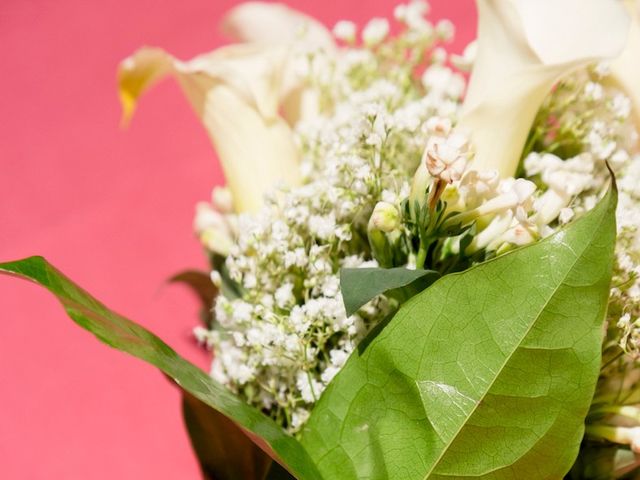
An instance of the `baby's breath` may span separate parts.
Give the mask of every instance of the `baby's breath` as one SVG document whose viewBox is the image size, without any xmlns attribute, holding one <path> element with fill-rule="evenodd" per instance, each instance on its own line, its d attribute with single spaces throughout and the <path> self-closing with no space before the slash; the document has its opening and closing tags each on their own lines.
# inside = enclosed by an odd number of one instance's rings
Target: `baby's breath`
<svg viewBox="0 0 640 480">
<path fill-rule="evenodd" d="M 295 135 L 302 157 L 303 185 L 290 191 L 282 191 L 266 199 L 264 208 L 257 215 L 226 216 L 234 226 L 235 241 L 225 260 L 226 275 L 240 287 L 241 295 L 235 298 L 221 293 L 215 304 L 216 323 L 212 332 L 197 330 L 198 337 L 215 351 L 211 375 L 294 433 L 302 427 L 311 408 L 364 335 L 395 307 L 383 296 L 376 299 L 351 316 L 346 315 L 340 291 L 339 268 L 376 266 L 367 239 L 367 223 L 377 201 L 384 199 L 398 206 L 409 193 L 409 182 L 419 162 L 427 137 L 425 121 L 434 116 L 455 118 L 462 89 L 445 89 L 439 83 L 421 82 L 413 70 L 438 38 L 434 35 L 418 36 L 407 32 L 385 42 L 387 24 L 376 19 L 364 29 L 365 47 L 348 46 L 337 59 L 317 52 L 300 60 L 308 62 L 306 69 L 322 96 L 323 114 L 296 124 Z M 342 41 L 350 43 L 354 34 L 353 24 L 341 23 L 335 28 Z M 403 61 L 409 49 L 415 56 L 413 63 Z M 319 67 L 324 75 L 313 75 Z"/>
</svg>

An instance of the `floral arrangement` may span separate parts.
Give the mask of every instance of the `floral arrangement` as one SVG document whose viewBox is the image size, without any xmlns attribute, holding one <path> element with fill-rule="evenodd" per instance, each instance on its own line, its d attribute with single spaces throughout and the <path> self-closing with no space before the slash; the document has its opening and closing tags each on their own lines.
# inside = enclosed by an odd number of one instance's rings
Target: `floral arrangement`
<svg viewBox="0 0 640 480">
<path fill-rule="evenodd" d="M 36 281 L 56 294 L 73 320 L 106 343 L 156 365 L 184 391 L 184 419 L 206 479 L 416 479 L 465 478 L 518 479 L 631 479 L 640 469 L 640 144 L 640 3 L 634 0 L 478 0 L 479 36 L 460 56 L 446 52 L 455 29 L 450 21 L 430 22 L 427 2 L 414 0 L 396 7 L 394 34 L 387 19 L 374 18 L 359 31 L 354 23 L 340 20 L 331 32 L 315 20 L 279 4 L 248 2 L 235 7 L 222 22 L 225 33 L 239 42 L 184 62 L 157 48 L 143 48 L 122 62 L 118 80 L 125 119 L 129 119 L 141 94 L 166 75 L 175 77 L 208 131 L 224 170 L 228 186 L 213 188 L 211 200 L 197 205 L 194 228 L 212 266 L 209 273 L 184 272 L 173 279 L 190 284 L 203 300 L 202 324 L 193 330 L 197 340 L 213 354 L 209 376 L 184 360 L 153 334 L 101 305 L 39 256 L 0 265 L 0 271 Z"/>
</svg>

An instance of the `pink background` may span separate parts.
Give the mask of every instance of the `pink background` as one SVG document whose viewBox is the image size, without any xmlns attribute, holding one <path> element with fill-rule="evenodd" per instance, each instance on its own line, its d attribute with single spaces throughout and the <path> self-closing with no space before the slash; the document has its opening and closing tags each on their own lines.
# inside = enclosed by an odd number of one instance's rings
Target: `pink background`
<svg viewBox="0 0 640 480">
<path fill-rule="evenodd" d="M 237 2 L 225 0 L 154 1 L 150 0 L 1 0 L 0 15 L 0 261 L 41 253 L 106 304 L 150 328 L 186 357 L 207 369 L 208 355 L 196 347 L 189 334 L 196 321 L 197 303 L 182 287 L 165 285 L 165 278 L 184 268 L 205 266 L 198 244 L 190 232 L 194 202 L 208 198 L 212 186 L 222 182 L 221 171 L 202 128 L 173 82 L 162 83 L 145 98 L 128 132 L 120 129 L 115 79 L 116 63 L 142 44 L 162 46 L 184 59 L 224 43 L 215 27 L 223 12 Z M 198 478 L 198 469 L 181 422 L 178 392 L 153 368 L 104 346 L 72 323 L 49 294 L 31 284 L 3 277 L 0 281 L 0 477 L 8 479 L 157 479 Z M 300 0 L 289 3 L 331 25 L 343 17 L 361 23 L 374 16 L 390 16 L 397 0 L 339 2 Z M 474 36 L 475 14 L 471 1 L 432 0 L 432 18 L 450 17 L 459 29 L 453 48 L 457 52 Z"/>
</svg>

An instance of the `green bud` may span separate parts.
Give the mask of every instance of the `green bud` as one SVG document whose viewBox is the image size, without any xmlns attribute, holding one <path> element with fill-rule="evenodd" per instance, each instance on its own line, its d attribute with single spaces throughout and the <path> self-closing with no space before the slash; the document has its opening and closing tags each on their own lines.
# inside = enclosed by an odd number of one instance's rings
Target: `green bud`
<svg viewBox="0 0 640 480">
<path fill-rule="evenodd" d="M 427 188 L 432 184 L 432 178 L 423 162 L 420 163 L 414 175 L 412 182 L 409 199 L 409 206 L 413 221 L 415 221 L 417 217 L 417 213 L 414 208 L 416 204 L 423 208 L 427 202 Z"/>
<path fill-rule="evenodd" d="M 400 265 L 406 262 L 407 250 L 403 248 L 402 219 L 399 210 L 392 204 L 385 202 L 378 202 L 375 207 L 368 224 L 368 237 L 373 256 L 383 268 L 388 268 Z"/>
<path fill-rule="evenodd" d="M 373 212 L 370 218 L 368 226 L 368 230 L 378 230 L 386 233 L 390 233 L 398 229 L 401 224 L 399 211 L 395 206 L 389 203 L 380 201 L 376 204 Z"/>
</svg>

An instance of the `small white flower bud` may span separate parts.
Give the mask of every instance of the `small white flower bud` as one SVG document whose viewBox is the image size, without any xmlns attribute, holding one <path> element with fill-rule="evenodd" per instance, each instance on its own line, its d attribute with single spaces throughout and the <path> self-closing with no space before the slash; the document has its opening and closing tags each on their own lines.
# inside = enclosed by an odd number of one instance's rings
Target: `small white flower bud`
<svg viewBox="0 0 640 480">
<path fill-rule="evenodd" d="M 451 40 L 455 33 L 455 28 L 452 22 L 447 19 L 443 19 L 438 22 L 436 26 L 436 33 L 442 40 L 447 41 Z"/>
<path fill-rule="evenodd" d="M 507 231 L 513 219 L 513 212 L 510 210 L 506 210 L 493 218 L 489 224 L 473 238 L 473 239 L 467 250 L 468 254 L 474 252 L 486 247 Z"/>
<path fill-rule="evenodd" d="M 593 70 L 596 75 L 601 78 L 605 77 L 611 74 L 611 66 L 609 61 L 602 61 L 598 63 L 597 63 L 594 68 Z"/>
<path fill-rule="evenodd" d="M 435 117 L 431 117 L 426 121 L 425 126 L 428 132 L 435 135 L 442 136 L 447 136 L 451 132 L 452 126 L 451 118 L 433 116 Z"/>
<path fill-rule="evenodd" d="M 230 190 L 226 187 L 215 187 L 212 192 L 212 204 L 219 212 L 227 214 L 228 213 L 233 213 L 233 198 Z"/>
<path fill-rule="evenodd" d="M 614 97 L 610 107 L 611 111 L 615 114 L 618 119 L 623 120 L 627 119 L 631 115 L 632 105 L 630 98 L 623 94 L 619 94 Z"/>
<path fill-rule="evenodd" d="M 199 344 L 207 346 L 207 348 L 212 348 L 212 343 L 211 332 L 205 328 L 201 326 L 196 326 L 193 330 L 193 334 Z"/>
<path fill-rule="evenodd" d="M 362 33 L 362 37 L 365 44 L 370 47 L 381 43 L 387 36 L 389 32 L 389 24 L 387 20 L 383 18 L 374 18 L 367 23 Z"/>
<path fill-rule="evenodd" d="M 527 211 L 531 209 L 533 202 L 533 195 L 537 187 L 534 183 L 528 180 L 520 178 L 516 179 L 510 178 L 503 180 L 499 187 L 499 195 L 487 201 L 476 209 L 476 214 L 480 216 L 497 213 L 510 209 L 515 212 L 519 207 Z"/>
<path fill-rule="evenodd" d="M 602 85 L 598 83 L 594 82 L 588 82 L 585 87 L 584 92 L 587 98 L 593 101 L 598 101 L 602 99 L 604 94 Z"/>
<path fill-rule="evenodd" d="M 566 224 L 573 218 L 574 214 L 574 213 L 573 209 L 566 207 L 560 210 L 559 216 L 559 220 L 561 224 Z"/>
<path fill-rule="evenodd" d="M 466 87 L 466 83 L 463 76 L 444 65 L 438 63 L 434 63 L 425 70 L 420 78 L 423 85 L 428 91 L 441 95 L 446 95 L 452 98 L 457 99 L 461 97 Z"/>
<path fill-rule="evenodd" d="M 390 233 L 396 230 L 400 227 L 400 215 L 398 209 L 393 205 L 389 203 L 380 201 L 376 204 L 369 221 L 369 230 L 373 229 L 382 231 L 386 233 Z"/>
<path fill-rule="evenodd" d="M 424 162 L 421 162 L 418 167 L 413 177 L 409 197 L 409 206 L 412 218 L 415 222 L 417 213 L 415 209 L 416 204 L 419 206 L 423 206 L 426 200 L 426 193 L 427 189 L 432 182 L 432 179 L 428 171 Z"/>
<path fill-rule="evenodd" d="M 474 40 L 466 46 L 464 50 L 462 55 L 451 55 L 451 60 L 452 64 L 460 70 L 464 72 L 469 72 L 474 64 L 477 54 L 477 41 Z"/>
<path fill-rule="evenodd" d="M 522 246 L 533 242 L 539 237 L 536 225 L 529 220 L 526 210 L 519 205 L 515 210 L 514 218 L 513 218 L 509 229 L 488 245 L 488 249 L 500 251 L 501 249 L 508 248 L 513 245 L 518 246 Z"/>
<path fill-rule="evenodd" d="M 423 155 L 423 160 L 430 174 L 434 177 L 449 183 L 460 180 L 466 168 L 469 156 L 468 149 L 468 141 L 463 135 L 456 133 L 452 133 L 446 138 L 438 137 L 432 138 L 427 146 Z"/>
<path fill-rule="evenodd" d="M 293 291 L 294 285 L 288 282 L 280 286 L 276 291 L 274 295 L 276 302 L 277 306 L 281 308 L 285 308 L 294 304 L 295 302 L 295 297 Z"/>
<path fill-rule="evenodd" d="M 225 216 L 218 211 L 213 209 L 211 205 L 205 202 L 201 202 L 196 205 L 196 214 L 194 220 L 194 229 L 201 242 L 207 249 L 224 256 L 228 255 L 233 245 L 232 235 L 231 230 Z"/>
<path fill-rule="evenodd" d="M 221 276 L 219 272 L 213 269 L 210 273 L 210 278 L 212 283 L 216 288 L 220 288 L 221 284 L 222 284 L 222 280 Z"/>
<path fill-rule="evenodd" d="M 630 327 L 631 321 L 630 323 L 631 318 L 629 313 L 626 313 L 618 320 L 617 324 L 618 328 L 624 329 Z"/>
<path fill-rule="evenodd" d="M 222 256 L 228 256 L 230 253 L 234 245 L 230 236 L 224 232 L 211 228 L 203 231 L 199 237 L 202 244 L 209 250 Z"/>
<path fill-rule="evenodd" d="M 193 227 L 197 234 L 200 234 L 208 229 L 213 228 L 226 231 L 228 228 L 223 215 L 218 211 L 214 210 L 211 205 L 205 202 L 199 202 L 196 206 L 196 213 L 194 219 Z"/>
<path fill-rule="evenodd" d="M 407 25 L 411 29 L 420 30 L 427 26 L 427 23 L 424 17 L 429 12 L 429 6 L 427 2 L 423 0 L 413 0 L 406 4 L 399 4 L 394 10 L 394 17 L 399 21 Z"/>
<path fill-rule="evenodd" d="M 477 207 L 486 201 L 495 196 L 497 188 L 500 182 L 499 174 L 496 170 L 492 170 L 480 172 L 473 170 L 468 170 L 461 180 L 458 190 L 463 201 L 466 209 L 469 210 Z"/>
<path fill-rule="evenodd" d="M 431 58 L 432 62 L 438 64 L 443 64 L 446 62 L 447 58 L 447 53 L 445 49 L 441 47 L 438 47 L 433 50 Z"/>
<path fill-rule="evenodd" d="M 394 18 L 398 21 L 404 21 L 406 17 L 408 9 L 407 5 L 403 4 L 398 4 L 394 9 Z"/>
<path fill-rule="evenodd" d="M 550 188 L 542 194 L 542 196 L 536 200 L 535 205 L 536 214 L 535 216 L 535 220 L 538 225 L 547 225 L 557 218 L 560 213 L 567 207 L 571 200 L 571 196 L 565 193 Z"/>
<path fill-rule="evenodd" d="M 333 33 L 336 38 L 343 41 L 347 43 L 354 43 L 356 36 L 356 26 L 353 22 L 349 21 L 342 20 L 337 22 L 333 28 Z"/>
</svg>

